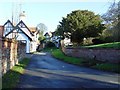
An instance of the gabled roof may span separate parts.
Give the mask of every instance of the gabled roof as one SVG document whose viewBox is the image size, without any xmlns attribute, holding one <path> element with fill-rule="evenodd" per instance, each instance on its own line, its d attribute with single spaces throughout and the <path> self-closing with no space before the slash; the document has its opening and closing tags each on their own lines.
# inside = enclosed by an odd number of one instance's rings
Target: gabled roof
<svg viewBox="0 0 120 90">
<path fill-rule="evenodd" d="M 10 23 L 12 26 L 13 28 L 14 26 L 10 20 L 6 20 L 8 21 L 4 24 L 4 26 L 8 23 Z"/>
<path fill-rule="evenodd" d="M 32 40 L 32 36 L 34 36 L 32 32 L 30 30 L 25 24 L 22 20 L 14 27 L 12 23 L 11 23 L 9 19 L 4 25 L 7 25 L 5 24 L 9 23 L 13 26 L 13 30 L 11 30 L 7 35 L 6 33 L 5 38 L 7 36 L 14 31 L 14 30 L 19 29 L 31 40 Z M 22 25 L 22 26 L 21 27 L 21 25 Z"/>
<path fill-rule="evenodd" d="M 31 35 L 34 36 L 34 34 L 30 30 L 25 24 L 22 20 L 16 26 L 20 28 L 27 28 L 28 31 L 25 30 L 23 30 L 28 36 L 31 36 Z M 20 27 L 21 26 L 21 23 L 23 25 L 22 27 Z M 23 26 L 24 26 L 24 27 Z"/>
<path fill-rule="evenodd" d="M 49 35 L 47 31 L 44 35 L 45 36 Z"/>
<path fill-rule="evenodd" d="M 5 37 L 9 35 L 11 32 L 12 34 L 14 30 L 18 29 L 22 31 L 22 33 L 24 33 L 32 42 L 32 38 L 27 35 L 22 29 L 17 26 L 15 27 L 14 27 L 12 31 L 5 35 Z M 19 33 L 18 31 L 17 33 Z"/>
<path fill-rule="evenodd" d="M 46 36 L 50 36 L 51 38 L 52 34 L 51 32 L 47 32 L 43 35 Z"/>
</svg>

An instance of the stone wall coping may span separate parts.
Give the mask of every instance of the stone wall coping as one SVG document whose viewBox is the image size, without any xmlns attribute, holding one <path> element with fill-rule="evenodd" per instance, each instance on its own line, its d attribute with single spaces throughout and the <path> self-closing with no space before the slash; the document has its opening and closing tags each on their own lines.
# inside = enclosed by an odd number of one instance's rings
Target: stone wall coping
<svg viewBox="0 0 120 90">
<path fill-rule="evenodd" d="M 77 47 L 64 47 L 67 49 L 76 49 L 89 50 L 120 50 L 119 48 L 89 48 Z"/>
<path fill-rule="evenodd" d="M 93 49 L 89 48 L 76 48 L 68 47 L 70 48 L 66 47 L 68 48 L 62 47 L 62 50 L 66 55 L 76 57 L 81 57 L 89 59 L 87 58 L 92 59 L 94 59 L 94 56 L 96 60 L 102 61 L 106 61 L 112 63 L 120 63 L 120 49 L 106 48 L 91 48 Z"/>
<path fill-rule="evenodd" d="M 17 42 L 17 40 L 13 39 L 6 38 L 2 38 L 2 41 L 13 42 Z"/>
</svg>

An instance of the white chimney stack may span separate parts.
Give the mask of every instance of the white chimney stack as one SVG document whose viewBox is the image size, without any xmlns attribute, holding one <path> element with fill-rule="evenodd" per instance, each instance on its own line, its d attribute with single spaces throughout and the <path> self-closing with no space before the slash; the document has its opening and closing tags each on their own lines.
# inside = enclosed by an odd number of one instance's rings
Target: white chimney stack
<svg viewBox="0 0 120 90">
<path fill-rule="evenodd" d="M 20 20 L 21 22 L 21 19 L 24 23 L 25 19 L 25 11 L 24 11 L 22 12 L 21 12 L 19 16 Z"/>
</svg>

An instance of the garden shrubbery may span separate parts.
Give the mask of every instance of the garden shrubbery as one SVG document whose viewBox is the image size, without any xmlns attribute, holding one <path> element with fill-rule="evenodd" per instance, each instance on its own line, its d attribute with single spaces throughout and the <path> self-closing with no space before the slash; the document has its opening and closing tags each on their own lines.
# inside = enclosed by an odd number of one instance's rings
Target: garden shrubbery
<svg viewBox="0 0 120 90">
<path fill-rule="evenodd" d="M 46 43 L 46 47 L 48 48 L 55 47 L 55 44 L 54 43 L 49 41 L 49 42 Z"/>
<path fill-rule="evenodd" d="M 104 41 L 100 39 L 94 39 L 92 40 L 93 44 L 100 44 L 104 43 Z"/>
</svg>

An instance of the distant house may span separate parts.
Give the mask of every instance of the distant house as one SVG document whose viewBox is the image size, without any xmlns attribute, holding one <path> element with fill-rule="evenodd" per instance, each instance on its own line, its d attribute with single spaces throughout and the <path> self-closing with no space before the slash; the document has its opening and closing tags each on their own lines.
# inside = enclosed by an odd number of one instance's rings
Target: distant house
<svg viewBox="0 0 120 90">
<path fill-rule="evenodd" d="M 40 43 L 38 39 L 39 37 L 39 31 L 35 28 L 37 27 L 29 27 L 30 31 L 32 32 L 34 36 L 33 36 L 31 44 L 32 42 L 33 46 L 35 46 L 37 47 L 34 47 L 34 51 L 36 51 L 37 48 Z"/>
<path fill-rule="evenodd" d="M 46 42 L 50 41 L 54 43 L 56 47 L 59 47 L 60 46 L 60 42 L 61 38 L 58 36 L 56 36 L 54 32 L 46 32 L 48 33 L 44 33 L 46 34 L 44 35 L 46 39 Z"/>
<path fill-rule="evenodd" d="M 9 38 L 13 38 L 19 41 L 24 41 L 22 42 L 26 43 L 26 53 L 30 53 L 36 51 L 37 45 L 37 38 L 38 40 L 37 34 L 37 30 L 33 32 L 35 33 L 33 33 L 31 29 L 28 28 L 22 20 L 15 26 L 9 21 L 11 20 L 9 20 L 4 24 L 4 28 L 3 37 Z"/>
<path fill-rule="evenodd" d="M 47 32 L 44 34 L 46 41 L 51 41 L 52 33 L 51 32 Z"/>
<path fill-rule="evenodd" d="M 64 44 L 65 46 L 72 45 L 72 43 L 70 39 L 69 38 L 65 38 L 64 40 Z"/>
</svg>

